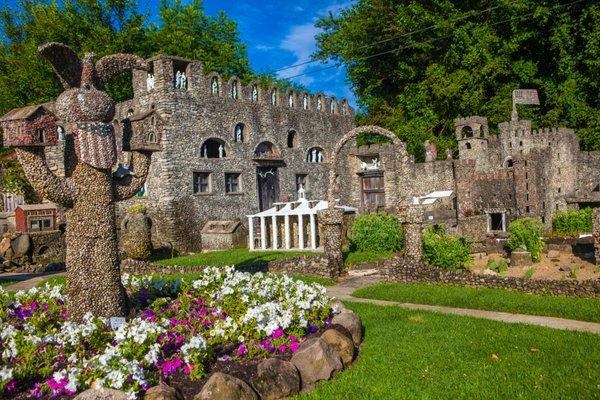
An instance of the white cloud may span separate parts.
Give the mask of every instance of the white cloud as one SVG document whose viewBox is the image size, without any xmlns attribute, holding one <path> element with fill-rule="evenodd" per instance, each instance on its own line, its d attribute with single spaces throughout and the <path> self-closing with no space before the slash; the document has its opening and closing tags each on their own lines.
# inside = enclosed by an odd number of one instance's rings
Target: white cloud
<svg viewBox="0 0 600 400">
<path fill-rule="evenodd" d="M 295 60 L 291 65 L 299 64 L 310 60 L 310 56 L 316 49 L 316 44 L 315 37 L 321 30 L 315 27 L 313 22 L 296 26 L 292 28 L 288 35 L 284 38 L 279 47 L 294 54 Z M 300 65 L 278 72 L 278 77 L 286 77 L 293 76 L 304 73 L 311 64 Z M 299 82 L 305 85 L 312 83 L 315 79 L 306 75 L 298 78 Z"/>
<path fill-rule="evenodd" d="M 261 51 L 269 51 L 273 49 L 273 47 L 271 46 L 260 44 L 259 44 L 255 46 L 255 49 Z"/>
</svg>

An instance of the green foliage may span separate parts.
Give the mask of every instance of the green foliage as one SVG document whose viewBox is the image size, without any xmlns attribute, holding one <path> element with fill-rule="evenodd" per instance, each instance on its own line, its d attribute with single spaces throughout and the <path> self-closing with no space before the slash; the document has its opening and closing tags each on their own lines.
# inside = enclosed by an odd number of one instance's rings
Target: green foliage
<svg viewBox="0 0 600 400">
<path fill-rule="evenodd" d="M 455 146 L 453 120 L 458 116 L 483 115 L 488 117 L 491 127 L 510 118 L 512 90 L 519 88 L 537 88 L 543 101 L 540 107 L 523 107 L 519 111 L 521 117 L 533 120 L 534 126 L 568 126 L 576 129 L 585 150 L 600 150 L 600 105 L 597 94 L 600 87 L 600 2 L 584 2 L 568 5 L 560 0 L 520 0 L 499 2 L 448 0 L 357 0 L 337 16 L 329 15 L 320 19 L 316 25 L 324 31 L 317 36 L 318 51 L 314 54 L 315 59 L 335 61 L 345 66 L 359 102 L 367 114 L 358 117 L 360 124 L 377 124 L 395 132 L 407 143 L 409 152 L 419 160 L 424 159 L 423 142 L 429 140 L 438 146 L 440 158 L 444 156 L 446 148 Z"/>
<path fill-rule="evenodd" d="M 532 218 L 522 218 L 512 222 L 509 226 L 508 230 L 509 236 L 508 241 L 508 245 L 511 250 L 515 250 L 521 247 L 525 247 L 530 253 L 534 262 L 538 262 L 541 258 L 542 250 L 544 246 L 544 242 L 542 239 L 542 224 L 539 220 Z"/>
<path fill-rule="evenodd" d="M 465 238 L 447 234 L 443 228 L 431 226 L 425 230 L 422 237 L 423 241 L 424 260 L 428 265 L 453 270 L 466 269 L 473 259 L 470 254 L 471 250 L 471 244 Z"/>
<path fill-rule="evenodd" d="M 588 207 L 580 210 L 569 210 L 557 213 L 554 217 L 552 223 L 553 229 L 556 233 L 564 235 L 575 236 L 579 235 L 581 233 L 589 233 L 593 231 L 592 214 L 592 209 Z"/>
<path fill-rule="evenodd" d="M 350 240 L 353 248 L 360 252 L 388 252 L 401 250 L 403 246 L 403 228 L 396 216 L 383 212 L 377 212 L 364 215 L 357 218 L 354 222 Z"/>
<path fill-rule="evenodd" d="M 488 260 L 487 267 L 489 269 L 496 272 L 501 276 L 505 275 L 508 269 L 508 264 L 506 260 L 502 258 L 498 261 L 496 261 L 492 259 Z"/>
<path fill-rule="evenodd" d="M 21 166 L 18 162 L 10 160 L 2 162 L 1 167 L 3 171 L 0 186 L 4 193 L 11 193 L 24 196 L 27 203 L 33 203 L 36 199 L 35 192 L 29 183 Z"/>
<path fill-rule="evenodd" d="M 530 269 L 527 269 L 522 278 L 529 279 L 534 275 L 535 271 L 533 268 L 528 268 Z"/>
<path fill-rule="evenodd" d="M 147 207 L 143 204 L 139 203 L 141 204 L 135 204 L 127 208 L 127 213 L 146 213 L 147 209 Z"/>
</svg>

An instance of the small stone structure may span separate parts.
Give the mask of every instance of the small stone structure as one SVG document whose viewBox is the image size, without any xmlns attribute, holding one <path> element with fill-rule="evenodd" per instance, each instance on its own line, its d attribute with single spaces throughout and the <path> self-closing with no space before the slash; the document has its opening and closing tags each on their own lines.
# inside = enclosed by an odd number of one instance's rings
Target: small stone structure
<svg viewBox="0 0 600 400">
<path fill-rule="evenodd" d="M 246 240 L 247 232 L 240 220 L 214 221 L 211 220 L 206 223 L 202 229 L 202 235 L 201 237 L 203 250 L 223 250 L 244 247 L 246 244 Z"/>
<path fill-rule="evenodd" d="M 593 234 L 595 245 L 595 260 L 597 265 L 600 265 L 600 208 L 596 208 L 593 213 Z"/>
<path fill-rule="evenodd" d="M 343 227 L 344 213 L 342 209 L 330 208 L 320 212 L 319 217 L 321 222 L 323 239 L 325 254 L 329 262 L 328 269 L 333 272 L 336 276 L 340 276 L 343 272 L 343 266 L 344 268 L 342 247 L 343 243 Z"/>
<path fill-rule="evenodd" d="M 57 119 L 53 111 L 53 103 L 44 103 L 46 104 L 28 106 L 21 108 L 11 110 L 0 119 L 0 126 L 5 133 L 3 140 L 4 147 L 21 146 L 39 146 L 39 147 L 56 145 L 58 140 L 58 130 L 61 129 L 57 124 Z"/>
<path fill-rule="evenodd" d="M 151 257 L 153 249 L 151 231 L 152 226 L 150 218 L 147 217 L 145 208 L 133 206 L 128 211 L 121 223 L 122 246 L 123 250 L 127 257 L 138 260 L 147 260 Z"/>
<path fill-rule="evenodd" d="M 572 280 L 547 280 L 529 279 L 517 277 L 502 277 L 494 275 L 481 275 L 465 271 L 458 271 L 415 264 L 410 259 L 403 256 L 396 256 L 380 263 L 383 275 L 390 281 L 408 283 L 439 283 L 473 287 L 483 287 L 505 289 L 538 294 L 545 294 L 581 297 L 596 297 L 600 295 L 600 279 L 582 281 Z"/>
<path fill-rule="evenodd" d="M 43 203 L 41 204 L 23 204 L 18 206 L 15 210 L 15 220 L 16 230 L 20 232 L 32 232 L 51 231 L 58 230 L 57 217 L 57 206 L 53 203 Z"/>
<path fill-rule="evenodd" d="M 512 251 L 510 255 L 510 267 L 517 267 L 530 266 L 533 264 L 531 252 L 524 249 L 517 249 Z"/>
<path fill-rule="evenodd" d="M 43 272 L 59 270 L 64 268 L 66 246 L 65 243 L 65 235 L 60 231 L 53 231 L 49 232 L 36 232 L 28 233 L 14 232 L 6 233 L 0 243 L 0 256 L 5 260 L 2 269 L 6 271 L 15 272 Z"/>
<path fill-rule="evenodd" d="M 400 212 L 400 219 L 403 224 L 404 230 L 404 251 L 407 259 L 411 260 L 416 264 L 422 263 L 423 257 L 423 245 L 422 241 L 423 219 L 423 212 L 420 205 L 412 204 L 407 209 Z"/>
</svg>

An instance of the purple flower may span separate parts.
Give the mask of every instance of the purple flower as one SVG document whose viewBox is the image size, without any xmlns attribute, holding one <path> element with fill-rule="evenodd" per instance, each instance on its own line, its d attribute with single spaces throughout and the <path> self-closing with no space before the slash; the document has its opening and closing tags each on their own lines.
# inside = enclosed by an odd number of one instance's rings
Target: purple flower
<svg viewBox="0 0 600 400">
<path fill-rule="evenodd" d="M 284 334 L 284 333 L 283 329 L 279 328 L 273 332 L 271 336 L 275 339 L 281 338 Z"/>
<path fill-rule="evenodd" d="M 15 389 L 16 385 L 16 380 L 13 379 L 9 381 L 6 386 L 6 390 L 9 392 L 11 392 Z"/>
<path fill-rule="evenodd" d="M 42 306 L 42 308 L 44 312 L 48 312 L 49 308 L 48 304 L 46 303 L 45 302 Z"/>
<path fill-rule="evenodd" d="M 280 344 L 277 349 L 278 349 L 279 352 L 284 353 L 287 349 L 287 348 L 286 344 Z"/>
<path fill-rule="evenodd" d="M 35 383 L 34 387 L 33 388 L 29 390 L 28 394 L 30 398 L 41 399 L 43 398 L 44 394 L 42 390 L 42 387 L 40 383 Z"/>
<path fill-rule="evenodd" d="M 39 304 L 35 301 L 34 301 L 30 303 L 29 306 L 31 310 L 37 310 L 35 309 L 39 308 Z"/>
<path fill-rule="evenodd" d="M 149 309 L 146 309 L 143 311 L 142 318 L 145 320 L 153 322 L 157 319 L 156 315 L 153 311 Z"/>
<path fill-rule="evenodd" d="M 295 343 L 299 342 L 298 341 L 297 337 L 293 335 L 289 335 L 291 336 L 288 336 L 288 339 L 291 341 L 289 342 Z"/>
<path fill-rule="evenodd" d="M 185 375 L 189 375 L 192 371 L 194 368 L 194 366 L 195 365 L 186 363 L 184 366 L 183 371 Z"/>
<path fill-rule="evenodd" d="M 289 347 L 292 352 L 295 353 L 299 348 L 299 344 L 297 342 L 293 342 Z"/>
<path fill-rule="evenodd" d="M 182 365 L 181 359 L 180 358 L 176 358 L 174 359 L 165 361 L 162 366 L 161 368 L 164 376 L 167 376 L 176 372 Z"/>
<path fill-rule="evenodd" d="M 236 352 L 236 355 L 239 357 L 244 355 L 248 353 L 248 351 L 247 346 L 243 343 L 241 343 Z"/>
<path fill-rule="evenodd" d="M 314 333 L 318 331 L 318 326 L 311 324 L 309 327 L 309 331 L 310 333 Z"/>
</svg>

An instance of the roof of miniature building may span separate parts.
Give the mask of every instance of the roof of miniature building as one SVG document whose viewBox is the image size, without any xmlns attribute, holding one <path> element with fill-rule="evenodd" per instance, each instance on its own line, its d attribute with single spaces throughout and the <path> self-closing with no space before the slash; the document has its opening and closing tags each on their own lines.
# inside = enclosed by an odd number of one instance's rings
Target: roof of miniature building
<svg viewBox="0 0 600 400">
<path fill-rule="evenodd" d="M 161 117 L 157 114 L 155 110 L 150 110 L 150 111 L 139 113 L 133 115 L 129 117 L 129 120 L 132 121 L 137 121 L 142 120 L 154 113 L 155 114 L 160 118 Z"/>
<path fill-rule="evenodd" d="M 448 198 L 452 195 L 453 191 L 434 191 L 424 196 L 418 197 L 414 197 L 413 200 L 414 204 L 418 204 L 427 205 L 435 203 L 438 199 L 447 198 Z"/>
<path fill-rule="evenodd" d="M 274 207 L 263 211 L 253 215 L 247 215 L 247 217 L 266 217 L 292 215 L 304 215 L 317 214 L 317 212 L 328 208 L 328 201 L 322 200 L 308 200 L 303 198 L 297 201 L 285 203 L 274 203 Z M 358 209 L 348 206 L 336 206 L 335 208 L 343 210 L 345 213 L 356 212 Z"/>
<path fill-rule="evenodd" d="M 241 225 L 240 221 L 229 220 L 223 221 L 217 221 L 213 220 L 207 222 L 202 229 L 201 233 L 208 234 L 230 234 L 234 232 Z"/>
<path fill-rule="evenodd" d="M 17 208 L 20 208 L 25 211 L 44 210 L 51 209 L 55 209 L 57 208 L 56 204 L 52 203 L 43 203 L 39 204 L 28 204 L 18 205 Z"/>
<path fill-rule="evenodd" d="M 25 119 L 31 116 L 41 108 L 42 108 L 51 113 L 53 112 L 54 106 L 54 102 L 48 102 L 43 104 L 27 106 L 19 108 L 15 108 L 6 113 L 1 119 L 0 117 L 0 122 L 4 122 Z"/>
</svg>

